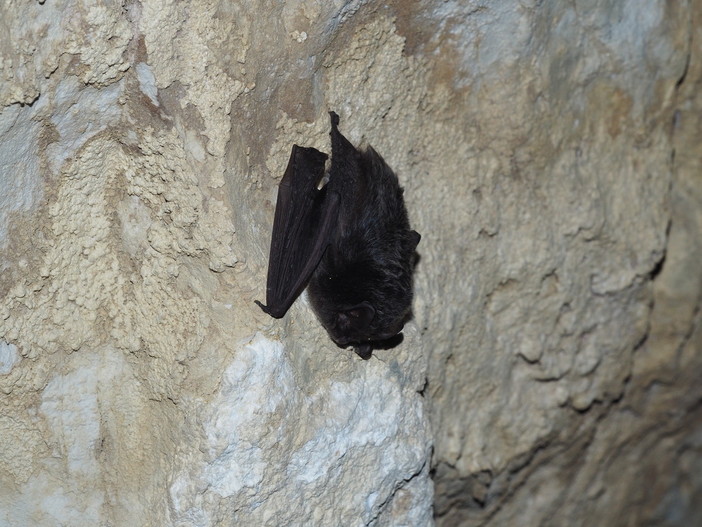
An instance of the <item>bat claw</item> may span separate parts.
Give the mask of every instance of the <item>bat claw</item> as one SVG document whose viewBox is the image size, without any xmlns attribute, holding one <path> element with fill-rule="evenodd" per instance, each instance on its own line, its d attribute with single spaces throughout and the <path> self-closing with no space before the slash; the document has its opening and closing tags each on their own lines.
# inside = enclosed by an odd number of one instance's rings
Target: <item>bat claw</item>
<svg viewBox="0 0 702 527">
<path fill-rule="evenodd" d="M 272 310 L 270 307 L 266 306 L 256 299 L 254 302 L 267 314 L 274 318 L 278 319 L 283 317 L 285 313 L 286 312 L 280 313 L 280 312 L 276 310 Z"/>
</svg>

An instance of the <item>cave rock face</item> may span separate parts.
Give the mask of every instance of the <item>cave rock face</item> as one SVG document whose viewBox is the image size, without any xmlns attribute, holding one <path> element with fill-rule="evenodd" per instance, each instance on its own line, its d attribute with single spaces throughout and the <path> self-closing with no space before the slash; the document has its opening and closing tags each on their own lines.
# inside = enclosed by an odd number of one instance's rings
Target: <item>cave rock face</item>
<svg viewBox="0 0 702 527">
<path fill-rule="evenodd" d="M 701 1 L 495 2 L 364 0 L 270 2 L 69 0 L 6 3 L 0 10 L 0 425 L 0 523 L 10 525 L 162 525 L 166 526 L 295 525 L 453 526 L 458 525 L 693 525 L 702 523 L 702 200 Z M 277 188 L 294 143 L 329 152 L 328 110 L 339 113 L 343 132 L 355 145 L 371 144 L 399 176 L 412 226 L 421 233 L 412 319 L 405 325 L 402 341 L 364 361 L 330 341 L 303 294 L 283 319 L 272 320 L 252 303 L 265 298 L 266 266 Z"/>
</svg>

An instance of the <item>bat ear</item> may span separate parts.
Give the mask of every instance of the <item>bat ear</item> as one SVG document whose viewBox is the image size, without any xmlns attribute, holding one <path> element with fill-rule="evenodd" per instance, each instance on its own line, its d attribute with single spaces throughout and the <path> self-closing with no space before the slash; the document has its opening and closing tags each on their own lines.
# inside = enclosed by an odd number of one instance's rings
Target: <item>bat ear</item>
<svg viewBox="0 0 702 527">
<path fill-rule="evenodd" d="M 410 238 L 412 245 L 412 249 L 416 249 L 417 246 L 421 239 L 421 235 L 417 232 L 413 230 L 413 231 L 410 232 Z"/>
<path fill-rule="evenodd" d="M 364 360 L 370 359 L 372 352 L 372 346 L 369 344 L 361 344 L 354 347 L 355 353 Z"/>
<path fill-rule="evenodd" d="M 356 331 L 362 331 L 366 329 L 370 326 L 371 322 L 375 316 L 375 309 L 369 302 L 365 301 L 344 311 L 338 312 L 339 324 L 343 329 Z"/>
</svg>

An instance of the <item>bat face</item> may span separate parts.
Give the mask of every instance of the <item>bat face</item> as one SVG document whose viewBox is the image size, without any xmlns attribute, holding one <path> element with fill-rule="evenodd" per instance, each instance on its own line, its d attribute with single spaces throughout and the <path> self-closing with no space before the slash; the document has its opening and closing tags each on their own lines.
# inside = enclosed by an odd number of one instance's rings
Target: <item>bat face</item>
<svg viewBox="0 0 702 527">
<path fill-rule="evenodd" d="M 267 288 L 267 307 L 257 302 L 267 313 L 277 318 L 282 317 L 307 283 L 311 304 L 318 318 L 333 340 L 340 346 L 354 345 L 357 353 L 364 359 L 369 358 L 373 349 L 400 333 L 411 314 L 412 280 L 420 234 L 410 229 L 402 191 L 396 176 L 379 154 L 370 147 L 357 150 L 338 130 L 339 117 L 330 111 L 332 126 L 332 155 L 327 184 L 320 190 L 316 186 L 323 176 L 326 155 L 314 149 L 294 146 L 290 161 L 280 185 L 272 238 Z"/>
<path fill-rule="evenodd" d="M 360 236 L 357 245 L 346 239 L 330 245 L 310 281 L 308 288 L 309 297 L 315 312 L 332 339 L 340 346 L 354 345 L 358 351 L 361 346 L 371 347 L 376 346 L 400 333 L 411 314 L 412 290 L 412 276 L 415 260 L 415 249 L 420 236 L 407 228 L 389 232 L 389 240 L 371 250 L 367 232 Z M 359 249 L 350 253 L 343 248 L 356 245 Z"/>
<path fill-rule="evenodd" d="M 403 309 L 390 316 L 379 314 L 375 307 L 368 300 L 355 305 L 349 305 L 345 303 L 336 304 L 329 300 L 320 289 L 319 285 L 315 283 L 315 286 L 310 286 L 310 297 L 316 313 L 322 324 L 335 342 L 341 346 L 356 345 L 369 342 L 386 340 L 396 335 L 403 329 L 407 311 Z"/>
</svg>

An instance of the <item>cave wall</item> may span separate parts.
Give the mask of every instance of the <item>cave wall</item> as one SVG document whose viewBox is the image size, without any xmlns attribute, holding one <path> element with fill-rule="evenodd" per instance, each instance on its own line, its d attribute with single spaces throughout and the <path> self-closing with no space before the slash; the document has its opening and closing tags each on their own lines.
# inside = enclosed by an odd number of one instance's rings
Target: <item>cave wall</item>
<svg viewBox="0 0 702 527">
<path fill-rule="evenodd" d="M 701 301 L 702 221 L 700 1 L 395 1 L 275 2 L 52 0 L 0 6 L 0 446 L 0 523 L 11 525 L 447 525 L 689 525 L 702 520 Z M 331 343 L 302 296 L 282 321 L 269 318 L 252 303 L 263 296 L 276 191 L 293 143 L 329 151 L 327 110 L 339 112 L 342 132 L 357 144 L 365 140 L 381 153 L 401 179 L 412 225 L 421 233 L 413 315 L 399 347 L 377 351 L 369 362 Z"/>
</svg>

